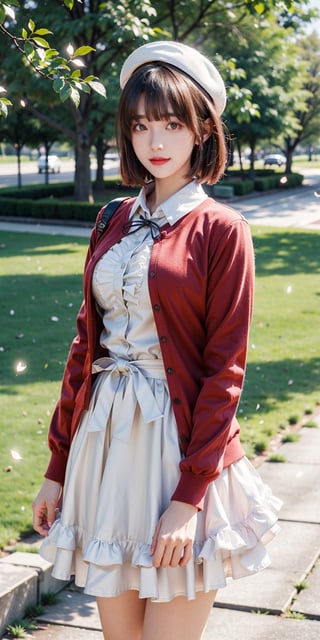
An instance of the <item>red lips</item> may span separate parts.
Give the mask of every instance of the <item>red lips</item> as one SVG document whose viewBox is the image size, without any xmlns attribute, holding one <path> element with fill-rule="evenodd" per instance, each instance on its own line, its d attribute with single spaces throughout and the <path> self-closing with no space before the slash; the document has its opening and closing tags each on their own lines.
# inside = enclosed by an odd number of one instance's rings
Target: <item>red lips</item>
<svg viewBox="0 0 320 640">
<path fill-rule="evenodd" d="M 159 166 L 164 164 L 168 162 L 170 158 L 154 157 L 153 157 L 149 159 L 150 163 L 154 165 Z"/>
</svg>

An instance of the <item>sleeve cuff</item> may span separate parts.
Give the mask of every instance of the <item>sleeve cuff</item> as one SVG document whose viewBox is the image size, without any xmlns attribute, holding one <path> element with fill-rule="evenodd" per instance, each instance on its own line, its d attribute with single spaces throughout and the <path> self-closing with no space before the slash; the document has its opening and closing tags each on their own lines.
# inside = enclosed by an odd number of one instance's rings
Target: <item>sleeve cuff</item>
<svg viewBox="0 0 320 640">
<path fill-rule="evenodd" d="M 50 461 L 46 472 L 45 477 L 51 480 L 58 482 L 62 485 L 64 484 L 65 475 L 67 463 L 67 457 L 63 456 L 52 453 Z"/>
<path fill-rule="evenodd" d="M 202 475 L 196 475 L 188 471 L 182 471 L 180 479 L 176 489 L 171 499 L 190 504 L 194 506 L 199 510 L 203 510 L 204 499 L 209 482 L 211 481 Z"/>
</svg>

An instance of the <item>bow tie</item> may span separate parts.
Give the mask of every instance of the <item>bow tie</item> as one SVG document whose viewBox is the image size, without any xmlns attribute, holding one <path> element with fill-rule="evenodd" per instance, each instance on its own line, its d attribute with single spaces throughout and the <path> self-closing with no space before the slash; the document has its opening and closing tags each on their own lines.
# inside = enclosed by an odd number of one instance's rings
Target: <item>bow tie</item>
<svg viewBox="0 0 320 640">
<path fill-rule="evenodd" d="M 122 227 L 122 231 L 124 235 L 129 235 L 134 233 L 143 227 L 149 227 L 150 229 L 153 240 L 160 239 L 161 233 L 160 226 L 154 220 L 147 218 L 140 214 L 138 219 L 132 221 L 130 220 Z"/>
</svg>

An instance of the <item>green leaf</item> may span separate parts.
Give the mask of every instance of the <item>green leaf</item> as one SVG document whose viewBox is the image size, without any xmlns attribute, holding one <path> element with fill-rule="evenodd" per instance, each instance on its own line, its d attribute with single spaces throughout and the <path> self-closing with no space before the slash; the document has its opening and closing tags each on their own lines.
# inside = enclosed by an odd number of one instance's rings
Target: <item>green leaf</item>
<svg viewBox="0 0 320 640">
<path fill-rule="evenodd" d="M 80 103 L 80 95 L 78 90 L 73 87 L 71 87 L 70 98 L 77 108 L 79 108 L 78 107 Z"/>
<path fill-rule="evenodd" d="M 80 85 L 80 83 L 77 83 L 77 85 L 81 91 L 85 93 L 90 94 L 91 90 L 90 86 L 86 83 L 82 81 Z"/>
<path fill-rule="evenodd" d="M 53 58 L 50 62 L 50 68 L 52 69 L 52 73 L 56 71 L 58 69 L 68 72 L 71 70 L 66 61 L 64 58 L 57 56 L 59 57 Z"/>
<path fill-rule="evenodd" d="M 33 32 L 35 28 L 35 24 L 33 20 L 31 18 L 28 23 L 28 27 L 29 31 Z"/>
<path fill-rule="evenodd" d="M 18 0 L 7 0 L 3 3 L 9 6 L 21 7 L 20 6 L 20 1 Z"/>
<path fill-rule="evenodd" d="M 79 69 L 76 69 L 76 70 L 72 72 L 71 77 L 71 78 L 76 79 L 80 77 L 81 77 L 81 73 Z"/>
<path fill-rule="evenodd" d="M 30 41 L 26 41 L 24 44 L 24 50 L 25 54 L 27 57 L 31 56 L 34 52 L 34 48 Z"/>
<path fill-rule="evenodd" d="M 2 23 L 4 22 L 6 17 L 6 13 L 3 7 L 4 6 L 0 6 L 0 24 L 4 24 Z"/>
<path fill-rule="evenodd" d="M 64 0 L 64 4 L 69 10 L 73 10 L 72 9 L 74 5 L 74 0 Z"/>
<path fill-rule="evenodd" d="M 265 10 L 265 6 L 263 2 L 258 2 L 254 4 L 254 9 L 259 15 L 263 14 Z"/>
<path fill-rule="evenodd" d="M 27 39 L 28 37 L 28 33 L 26 29 L 24 28 L 23 27 L 21 34 L 22 32 L 22 38 Z"/>
<path fill-rule="evenodd" d="M 53 32 L 45 28 L 41 28 L 34 31 L 34 34 L 41 36 L 46 35 L 52 35 L 53 33 Z"/>
<path fill-rule="evenodd" d="M 39 46 L 46 49 L 51 47 L 50 46 L 49 43 L 44 39 L 40 37 L 31 35 L 30 38 L 32 40 Z"/>
<path fill-rule="evenodd" d="M 45 53 L 46 60 L 50 60 L 51 58 L 56 57 L 60 54 L 59 53 L 56 49 L 50 49 L 52 48 L 48 49 L 47 49 Z"/>
<path fill-rule="evenodd" d="M 53 88 L 57 93 L 61 93 L 60 92 L 65 83 L 63 78 L 59 77 L 60 78 L 55 78 L 53 82 Z"/>
<path fill-rule="evenodd" d="M 60 91 L 60 97 L 63 102 L 64 102 L 70 97 L 71 93 L 71 88 L 69 84 L 65 83 L 61 90 Z"/>
<path fill-rule="evenodd" d="M 105 98 L 106 98 L 106 90 L 104 86 L 101 82 L 95 81 L 89 81 L 88 83 L 92 90 L 94 91 Z"/>
<path fill-rule="evenodd" d="M 91 52 L 95 50 L 93 47 L 89 46 L 81 46 L 74 51 L 73 57 L 82 56 L 84 56 Z"/>
<path fill-rule="evenodd" d="M 5 117 L 7 117 L 8 113 L 8 109 L 7 107 L 12 105 L 11 101 L 5 98 L 1 98 L 0 101 L 0 116 Z"/>
</svg>

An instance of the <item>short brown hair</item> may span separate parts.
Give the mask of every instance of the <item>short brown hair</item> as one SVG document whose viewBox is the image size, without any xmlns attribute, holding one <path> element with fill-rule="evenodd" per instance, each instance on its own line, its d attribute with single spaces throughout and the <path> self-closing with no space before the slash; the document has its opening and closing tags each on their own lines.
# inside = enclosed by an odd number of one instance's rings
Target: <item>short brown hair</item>
<svg viewBox="0 0 320 640">
<path fill-rule="evenodd" d="M 165 63 L 153 62 L 144 65 L 135 70 L 124 87 L 119 103 L 117 123 L 117 134 L 120 159 L 120 169 L 123 181 L 127 185 L 143 185 L 147 179 L 152 179 L 151 175 L 146 174 L 146 170 L 136 157 L 131 142 L 131 128 L 137 114 L 137 105 L 142 93 L 145 97 L 145 104 L 146 116 L 149 120 L 162 120 L 168 115 L 168 107 L 182 123 L 186 125 L 194 134 L 196 143 L 192 152 L 190 173 L 185 177 L 197 177 L 200 182 L 216 183 L 222 175 L 225 169 L 227 157 L 223 123 L 217 114 L 211 98 L 188 75 Z M 204 124 L 208 119 L 212 124 L 212 131 L 207 139 L 203 142 Z"/>
</svg>

